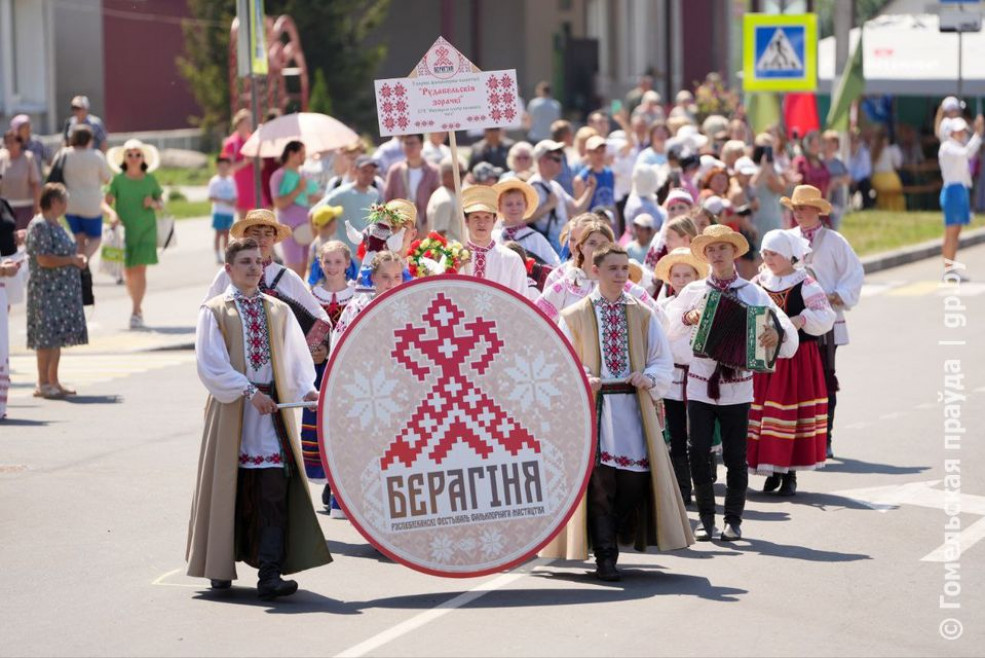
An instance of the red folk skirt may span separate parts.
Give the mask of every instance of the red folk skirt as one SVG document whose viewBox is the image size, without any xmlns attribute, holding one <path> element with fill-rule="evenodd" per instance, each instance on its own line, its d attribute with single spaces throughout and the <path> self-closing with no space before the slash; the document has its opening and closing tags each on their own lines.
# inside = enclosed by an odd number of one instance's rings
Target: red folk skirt
<svg viewBox="0 0 985 658">
<path fill-rule="evenodd" d="M 750 473 L 759 474 L 785 473 L 798 470 L 812 470 L 823 467 L 826 457 L 827 417 L 827 394 L 822 362 L 816 340 L 801 343 L 795 355 L 789 359 L 778 359 L 773 373 L 756 373 L 754 377 L 754 400 L 750 412 L 747 447 L 747 460 Z"/>
</svg>

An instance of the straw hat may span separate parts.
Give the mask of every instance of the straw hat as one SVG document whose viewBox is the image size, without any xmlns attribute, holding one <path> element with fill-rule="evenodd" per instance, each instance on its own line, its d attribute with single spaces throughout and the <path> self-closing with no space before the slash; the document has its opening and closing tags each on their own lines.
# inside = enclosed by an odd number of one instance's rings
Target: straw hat
<svg viewBox="0 0 985 658">
<path fill-rule="evenodd" d="M 230 230 L 230 235 L 236 239 L 241 239 L 245 237 L 245 232 L 249 227 L 259 225 L 273 227 L 276 231 L 275 243 L 279 243 L 288 237 L 292 234 L 291 228 L 278 222 L 273 212 L 265 209 L 253 209 L 247 213 L 245 217 L 235 222 Z"/>
<path fill-rule="evenodd" d="M 493 187 L 477 185 L 466 188 L 462 192 L 462 201 L 464 214 L 468 214 L 474 212 L 488 212 L 494 214 L 498 213 L 498 196 L 497 192 Z"/>
<path fill-rule="evenodd" d="M 807 185 L 798 185 L 794 190 L 792 197 L 781 197 L 780 202 L 782 205 L 792 210 L 794 206 L 810 206 L 818 209 L 821 215 L 826 215 L 830 214 L 832 207 L 830 203 L 822 197 L 819 189 L 813 186 Z"/>
<path fill-rule="evenodd" d="M 396 198 L 386 203 L 385 206 L 389 209 L 394 211 L 404 219 L 404 225 L 408 226 L 416 224 L 417 218 L 417 209 L 414 203 L 406 199 Z"/>
<path fill-rule="evenodd" d="M 118 173 L 122 171 L 122 165 L 124 162 L 126 152 L 132 150 L 138 150 L 142 151 L 144 161 L 147 165 L 147 173 L 151 172 L 157 169 L 160 164 L 160 156 L 157 148 L 151 145 L 144 143 L 137 139 L 129 139 L 121 146 L 111 148 L 107 151 L 106 158 L 111 168 Z"/>
<path fill-rule="evenodd" d="M 736 250 L 735 257 L 741 256 L 749 251 L 749 244 L 744 236 L 725 225 L 714 224 L 705 228 L 703 232 L 691 241 L 690 251 L 697 259 L 704 263 L 708 262 L 704 252 L 707 246 L 714 243 L 731 243 Z"/>
<path fill-rule="evenodd" d="M 517 179 L 509 179 L 491 186 L 497 195 L 497 209 L 499 199 L 502 195 L 511 190 L 518 190 L 522 192 L 525 198 L 526 204 L 526 209 L 523 216 L 524 219 L 529 218 L 537 209 L 540 203 L 539 196 L 534 188 L 524 181 Z"/>
<path fill-rule="evenodd" d="M 669 281 L 671 271 L 674 265 L 685 264 L 695 269 L 699 279 L 707 278 L 708 270 L 708 265 L 694 256 L 689 247 L 680 247 L 675 249 L 660 259 L 656 266 L 654 273 L 656 277 L 662 281 Z"/>
</svg>

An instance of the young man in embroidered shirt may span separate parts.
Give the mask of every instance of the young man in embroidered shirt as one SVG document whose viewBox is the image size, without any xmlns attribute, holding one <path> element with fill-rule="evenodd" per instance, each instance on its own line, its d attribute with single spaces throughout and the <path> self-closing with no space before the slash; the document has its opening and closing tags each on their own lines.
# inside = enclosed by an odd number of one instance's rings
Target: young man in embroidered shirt
<svg viewBox="0 0 985 658">
<path fill-rule="evenodd" d="M 325 311 L 312 294 L 304 280 L 292 270 L 273 261 L 274 246 L 292 234 L 290 228 L 278 222 L 273 212 L 265 209 L 253 209 L 248 212 L 244 218 L 235 222 L 230 230 L 230 236 L 235 239 L 252 238 L 258 243 L 263 265 L 259 288 L 263 293 L 283 301 L 291 308 L 297 321 L 313 339 L 312 352 L 315 359 L 323 359 L 328 351 L 324 345 L 316 345 L 315 338 L 331 330 L 331 324 Z M 225 267 L 218 271 L 203 301 L 207 301 L 225 292 L 230 284 L 230 275 Z"/>
<path fill-rule="evenodd" d="M 819 190 L 812 186 L 802 185 L 796 187 L 791 198 L 784 197 L 780 199 L 781 204 L 792 210 L 797 227 L 788 230 L 793 235 L 807 240 L 811 252 L 805 256 L 804 266 L 825 292 L 836 315 L 833 329 L 819 338 L 818 345 L 823 364 L 828 398 L 827 458 L 832 458 L 832 433 L 837 394 L 840 387 L 835 371 L 835 359 L 837 347 L 849 344 L 845 312 L 859 303 L 864 277 L 864 270 L 860 260 L 846 239 L 838 232 L 824 227 L 820 217 L 829 214 L 832 207 L 821 195 Z"/>
<path fill-rule="evenodd" d="M 196 332 L 196 353 L 199 377 L 209 391 L 202 446 L 190 521 L 186 556 L 189 576 L 209 578 L 213 589 L 228 589 L 236 576 L 235 561 L 243 561 L 259 570 L 258 595 L 265 600 L 295 593 L 298 583 L 280 576 L 322 565 L 332 561 L 311 502 L 293 410 L 277 410 L 277 401 L 317 400 L 311 356 L 300 329 L 287 305 L 260 292 L 258 285 L 263 272 L 263 261 L 257 241 L 250 239 L 230 241 L 225 253 L 225 269 L 231 283 L 225 291 L 202 304 Z"/>
<path fill-rule="evenodd" d="M 711 541 L 715 532 L 715 504 L 710 457 L 716 419 L 721 427 L 723 460 L 727 469 L 727 482 L 724 509 L 725 530 L 721 534 L 722 541 L 733 541 L 741 538 L 741 526 L 748 485 L 747 456 L 747 434 L 750 408 L 754 397 L 753 374 L 749 371 L 729 368 L 709 358 L 694 356 L 689 369 L 686 387 L 689 454 L 695 497 L 701 523 L 694 537 L 699 541 Z M 668 334 L 671 340 L 689 334 L 700 319 L 699 305 L 710 289 L 728 291 L 742 302 L 752 306 L 769 306 L 777 315 L 783 330 L 782 340 L 775 328 L 767 329 L 760 342 L 767 348 L 780 344 L 779 358 L 791 358 L 798 348 L 797 331 L 789 319 L 773 302 L 765 291 L 738 276 L 733 262 L 749 250 L 749 244 L 741 234 L 724 225 L 711 225 L 692 241 L 690 247 L 692 255 L 711 266 L 709 277 L 688 284 L 666 308 L 670 326 Z"/>
<path fill-rule="evenodd" d="M 472 256 L 462 269 L 463 274 L 496 282 L 526 297 L 527 287 L 527 277 L 525 264 L 519 255 L 502 245 L 495 243 L 492 234 L 496 219 L 498 195 L 494 188 L 483 186 L 471 186 L 462 192 L 463 208 L 468 236 L 467 248 Z"/>
<path fill-rule="evenodd" d="M 600 284 L 590 295 L 562 311 L 560 325 L 582 362 L 597 401 L 598 453 L 587 491 L 587 523 L 597 565 L 596 576 L 603 581 L 619 581 L 617 536 L 634 534 L 637 551 L 656 544 L 662 551 L 683 548 L 693 543 L 690 527 L 656 414 L 655 403 L 667 390 L 672 379 L 673 361 L 663 328 L 650 309 L 624 291 L 629 274 L 629 260 L 625 249 L 611 243 L 594 252 L 592 270 Z M 587 551 L 583 544 L 585 515 L 581 514 L 560 536 L 540 554 L 544 556 L 586 559 Z"/>
</svg>

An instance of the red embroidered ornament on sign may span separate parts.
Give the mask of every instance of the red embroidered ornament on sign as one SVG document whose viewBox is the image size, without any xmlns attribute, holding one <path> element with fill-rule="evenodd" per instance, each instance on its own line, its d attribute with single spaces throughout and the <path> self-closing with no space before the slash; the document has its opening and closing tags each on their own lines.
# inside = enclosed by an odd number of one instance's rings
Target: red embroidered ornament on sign
<svg viewBox="0 0 985 658">
<path fill-rule="evenodd" d="M 596 451 L 592 399 L 581 365 L 557 327 L 519 295 L 499 285 L 468 277 L 446 275 L 412 281 L 384 294 L 361 313 L 335 349 L 323 382 L 319 407 L 319 438 L 332 489 L 355 526 L 374 546 L 393 559 L 425 573 L 454 577 L 478 576 L 509 568 L 531 557 L 561 530 L 582 498 Z"/>
</svg>

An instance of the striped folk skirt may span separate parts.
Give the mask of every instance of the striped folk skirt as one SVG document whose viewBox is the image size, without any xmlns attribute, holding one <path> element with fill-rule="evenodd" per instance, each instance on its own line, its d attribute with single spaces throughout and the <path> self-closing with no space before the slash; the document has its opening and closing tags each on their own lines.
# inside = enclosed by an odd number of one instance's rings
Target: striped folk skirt
<svg viewBox="0 0 985 658">
<path fill-rule="evenodd" d="M 816 341 L 803 341 L 792 358 L 777 360 L 774 373 L 757 373 L 754 378 L 754 399 L 750 413 L 747 447 L 747 460 L 750 473 L 765 475 L 800 470 L 812 470 L 823 467 L 826 457 L 827 417 L 827 394 L 822 362 Z"/>
</svg>

